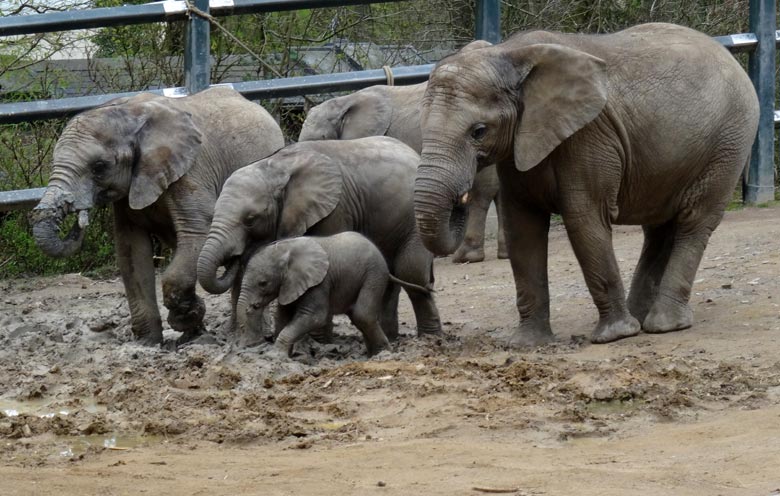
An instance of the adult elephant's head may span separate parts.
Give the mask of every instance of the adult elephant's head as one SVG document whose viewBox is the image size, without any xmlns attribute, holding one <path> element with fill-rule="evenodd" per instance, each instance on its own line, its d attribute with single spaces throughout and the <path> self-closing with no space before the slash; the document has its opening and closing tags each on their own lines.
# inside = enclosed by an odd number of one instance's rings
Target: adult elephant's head
<svg viewBox="0 0 780 496">
<path fill-rule="evenodd" d="M 554 44 L 536 44 L 515 48 L 507 43 L 458 53 L 439 62 L 432 73 L 424 99 L 421 116 L 423 145 L 415 188 L 415 214 L 420 234 L 426 247 L 437 255 L 451 254 L 461 243 L 468 195 L 479 167 L 513 159 L 518 171 L 526 171 L 537 165 L 563 141 L 596 117 L 606 104 L 606 67 L 602 60 L 580 51 Z"/>
<path fill-rule="evenodd" d="M 309 228 L 333 212 L 340 200 L 342 188 L 342 176 L 340 168 L 328 157 L 313 150 L 310 143 L 301 143 L 287 148 L 270 157 L 237 170 L 228 178 L 216 203 L 211 228 L 198 260 L 198 279 L 203 288 L 209 292 L 217 294 L 226 292 L 234 283 L 243 255 L 254 247 L 280 239 L 303 235 Z M 224 273 L 219 274 L 221 266 L 225 268 Z"/>
<path fill-rule="evenodd" d="M 172 108 L 164 98 L 147 93 L 130 98 L 122 98 L 76 116 L 67 124 L 54 149 L 52 171 L 47 189 L 33 212 L 33 233 L 37 244 L 47 255 L 55 257 L 69 256 L 81 247 L 90 208 L 127 198 L 132 209 L 142 209 L 154 203 L 172 182 L 177 180 L 189 170 L 199 151 L 202 136 L 188 113 Z M 61 224 L 67 215 L 77 213 L 79 218 L 63 241 L 59 235 Z"/>
</svg>

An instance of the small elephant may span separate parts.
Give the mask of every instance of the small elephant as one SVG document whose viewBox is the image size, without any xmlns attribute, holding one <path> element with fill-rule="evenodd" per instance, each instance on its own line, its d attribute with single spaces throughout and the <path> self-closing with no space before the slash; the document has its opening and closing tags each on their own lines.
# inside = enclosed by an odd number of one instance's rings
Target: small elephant
<svg viewBox="0 0 780 496">
<path fill-rule="evenodd" d="M 389 136 L 401 140 L 419 153 L 423 147 L 420 126 L 420 109 L 427 82 L 409 86 L 390 86 L 380 85 L 369 87 L 348 95 L 328 100 L 312 108 L 304 121 L 299 141 L 331 139 L 351 139 L 370 136 Z M 469 213 L 463 242 L 451 259 L 455 263 L 484 261 L 484 239 L 486 219 L 490 203 L 496 201 L 498 218 L 498 259 L 508 258 L 497 199 L 499 185 L 494 166 L 487 166 L 478 173 L 470 192 Z M 487 41 L 477 40 L 462 48 L 460 53 L 490 45 Z"/>
<path fill-rule="evenodd" d="M 273 300 L 278 298 L 276 317 L 276 349 L 285 356 L 291 355 L 295 343 L 308 333 L 328 325 L 334 315 L 346 314 L 363 335 L 370 356 L 389 347 L 389 342 L 381 327 L 380 320 L 385 293 L 390 280 L 410 290 L 429 295 L 428 289 L 402 281 L 390 275 L 384 258 L 376 246 L 363 236 L 355 232 L 344 232 L 328 237 L 298 237 L 275 242 L 262 248 L 251 257 L 244 272 L 237 308 L 239 326 L 244 327 Z"/>
<path fill-rule="evenodd" d="M 330 235 L 346 231 L 360 232 L 375 244 L 383 255 L 392 274 L 401 279 L 423 287 L 433 287 L 433 256 L 423 245 L 416 227 L 413 208 L 414 181 L 419 155 L 400 141 L 387 137 L 369 137 L 350 141 L 312 141 L 293 144 L 267 158 L 237 170 L 226 182 L 216 204 L 211 229 L 198 259 L 198 279 L 203 288 L 212 293 L 223 293 L 233 286 L 235 296 L 240 290 L 240 268 L 256 247 L 276 240 L 304 235 Z M 416 316 L 418 333 L 436 333 L 442 331 L 439 314 L 431 294 L 407 291 Z M 400 288 L 393 286 L 386 296 L 382 327 L 389 338 L 395 339 L 398 333 L 397 308 Z M 261 341 L 259 330 L 246 327 L 239 339 L 247 345 Z M 220 275 L 217 271 L 224 266 L 226 270 Z"/>
<path fill-rule="evenodd" d="M 501 44 L 441 59 L 431 75 L 421 111 L 423 150 L 416 183 L 415 204 L 416 217 L 425 245 L 436 254 L 452 253 L 460 242 L 463 222 L 457 199 L 472 187 L 476 170 L 488 164 L 497 163 L 508 249 L 516 286 L 520 325 L 511 342 L 520 345 L 535 345 L 552 340 L 547 265 L 548 234 L 551 212 L 560 214 L 600 317 L 590 341 L 603 343 L 645 332 L 662 333 L 691 327 L 694 315 L 688 303 L 698 265 L 711 234 L 718 225 L 750 154 L 757 127 L 759 111 L 756 92 L 741 66 L 723 46 L 704 34 L 685 27 L 656 23 L 636 26 L 614 34 L 589 35 L 534 31 L 519 33 Z M 645 240 L 627 301 L 612 244 L 612 224 L 643 225 Z"/>
<path fill-rule="evenodd" d="M 113 205 L 117 261 L 129 304 L 134 338 L 146 344 L 157 344 L 163 341 L 161 318 L 157 305 L 151 234 L 176 251 L 162 278 L 163 302 L 169 311 L 168 321 L 172 328 L 183 333 L 180 342 L 186 342 L 202 332 L 205 306 L 196 293 L 196 261 L 209 227 L 215 202 L 225 180 L 236 168 L 270 155 L 284 145 L 281 130 L 269 113 L 230 88 L 212 88 L 191 96 L 175 99 L 150 94 L 118 99 L 74 117 L 66 126 L 55 147 L 52 171 L 47 189 L 33 213 L 33 233 L 39 247 L 49 256 L 64 257 L 80 248 L 90 208 L 108 204 Z M 57 234 L 66 215 L 78 212 L 79 220 L 64 241 Z"/>
</svg>

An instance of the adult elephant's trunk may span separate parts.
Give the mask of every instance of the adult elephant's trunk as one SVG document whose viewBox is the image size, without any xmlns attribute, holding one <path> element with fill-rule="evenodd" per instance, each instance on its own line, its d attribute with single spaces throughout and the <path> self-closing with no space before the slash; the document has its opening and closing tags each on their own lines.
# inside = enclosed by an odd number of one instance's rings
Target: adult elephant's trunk
<svg viewBox="0 0 780 496">
<path fill-rule="evenodd" d="M 204 244 L 199 257 L 197 270 L 198 276 L 198 280 L 203 288 L 210 293 L 215 294 L 221 294 L 226 292 L 233 284 L 236 278 L 240 265 L 240 256 L 233 256 L 229 255 L 225 241 L 212 233 L 209 236 Z M 218 272 L 221 266 L 225 266 L 225 270 L 223 274 L 219 276 Z"/>
<path fill-rule="evenodd" d="M 33 211 L 32 218 L 34 239 L 41 250 L 48 255 L 54 257 L 68 257 L 80 249 L 86 232 L 84 228 L 89 224 L 88 210 L 80 210 L 78 218 L 64 239 L 59 238 L 60 229 L 62 222 L 69 213 L 73 213 L 73 196 L 57 186 L 50 186 L 45 192 L 42 199 Z"/>
<path fill-rule="evenodd" d="M 449 165 L 438 160 L 433 160 L 427 155 L 423 154 L 415 182 L 415 216 L 421 239 L 428 250 L 437 255 L 448 255 L 454 252 L 463 241 L 464 229 L 468 216 L 468 199 L 472 181 L 459 180 L 448 172 Z"/>
</svg>

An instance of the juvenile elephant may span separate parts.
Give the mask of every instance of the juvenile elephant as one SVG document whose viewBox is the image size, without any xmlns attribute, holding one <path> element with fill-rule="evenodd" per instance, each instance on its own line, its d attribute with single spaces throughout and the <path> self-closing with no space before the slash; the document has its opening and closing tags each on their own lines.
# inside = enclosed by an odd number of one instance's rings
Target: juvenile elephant
<svg viewBox="0 0 780 496">
<path fill-rule="evenodd" d="M 369 136 L 388 136 L 399 139 L 420 153 L 422 146 L 420 126 L 420 109 L 427 82 L 409 86 L 390 86 L 380 85 L 369 87 L 348 95 L 331 99 L 311 108 L 304 123 L 298 141 L 332 139 L 351 139 Z M 490 204 L 497 199 L 499 186 L 495 168 L 492 164 L 478 173 L 470 192 L 469 213 L 463 242 L 453 256 L 453 263 L 484 261 L 484 239 L 486 218 Z M 496 209 L 499 216 L 498 241 L 498 258 L 507 258 L 503 229 L 500 220 L 500 211 Z M 487 41 L 475 41 L 463 48 L 462 52 L 490 45 Z"/>
<path fill-rule="evenodd" d="M 192 339 L 203 330 L 204 304 L 195 292 L 197 258 L 209 227 L 215 202 L 225 180 L 236 168 L 269 155 L 284 145 L 281 130 L 270 115 L 260 106 L 250 102 L 231 89 L 213 88 L 188 97 L 176 99 L 147 94 L 118 99 L 74 117 L 66 126 L 55 147 L 49 184 L 33 215 L 33 231 L 37 244 L 46 254 L 56 257 L 68 256 L 80 247 L 88 219 L 88 211 L 98 205 L 113 204 L 117 261 L 130 307 L 133 334 L 141 343 L 152 344 L 162 343 L 162 325 L 155 294 L 155 276 L 151 234 L 176 251 L 162 278 L 163 301 L 169 312 L 168 321 L 173 329 L 182 332 L 181 342 Z M 79 221 L 64 241 L 57 236 L 63 219 L 70 213 L 78 213 Z"/>
<path fill-rule="evenodd" d="M 419 155 L 400 141 L 386 137 L 371 137 L 348 141 L 315 141 L 293 144 L 267 158 L 237 170 L 226 182 L 217 202 L 210 231 L 198 261 L 198 278 L 203 288 L 212 293 L 222 293 L 231 287 L 240 289 L 240 267 L 244 258 L 251 254 L 257 246 L 277 240 L 306 234 L 323 236 L 348 231 L 360 232 L 377 246 L 387 262 L 390 272 L 400 279 L 428 288 L 433 286 L 433 255 L 423 246 L 415 225 L 413 202 L 414 178 Z M 419 333 L 435 333 L 441 330 L 440 318 L 432 295 L 408 290 L 415 314 Z M 395 284 L 386 297 L 381 328 L 393 340 L 398 334 L 397 309 L 399 289 Z M 247 327 L 243 341 L 248 344 L 259 340 L 262 336 L 252 335 L 253 329 Z M 226 271 L 218 276 L 218 270 L 224 266 Z"/>
<path fill-rule="evenodd" d="M 344 232 L 333 236 L 321 237 L 299 237 L 277 241 L 257 251 L 249 260 L 242 279 L 237 311 L 240 327 L 247 328 L 246 321 L 254 319 L 272 301 L 278 298 L 276 317 L 276 350 L 285 356 L 291 355 L 294 344 L 308 333 L 328 325 L 336 314 L 346 314 L 363 335 L 370 356 L 390 346 L 380 323 L 384 295 L 390 281 L 424 294 L 430 293 L 426 288 L 409 284 L 390 275 L 384 257 L 372 242 L 356 232 Z"/>
<path fill-rule="evenodd" d="M 502 44 L 444 58 L 432 73 L 422 107 L 422 158 L 416 182 L 415 201 L 416 218 L 425 245 L 438 255 L 452 252 L 461 240 L 462 221 L 457 199 L 471 188 L 477 170 L 486 164 L 497 163 L 508 248 L 516 286 L 520 325 L 512 343 L 531 346 L 551 340 L 547 270 L 547 240 L 551 212 L 560 213 L 600 317 L 590 340 L 598 344 L 637 334 L 641 328 L 654 334 L 691 327 L 693 318 L 688 301 L 693 280 L 710 235 L 719 223 L 747 160 L 756 132 L 759 112 L 756 94 L 744 71 L 724 47 L 704 34 L 671 24 L 646 24 L 608 35 L 585 35 L 535 31 L 519 33 Z M 611 224 L 642 224 L 646 238 L 627 302 L 611 242 Z"/>
</svg>

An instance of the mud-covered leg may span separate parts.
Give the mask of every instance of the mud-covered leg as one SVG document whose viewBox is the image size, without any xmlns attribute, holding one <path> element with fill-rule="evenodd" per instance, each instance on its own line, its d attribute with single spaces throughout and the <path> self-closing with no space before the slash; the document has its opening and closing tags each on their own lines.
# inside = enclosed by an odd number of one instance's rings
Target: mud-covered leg
<svg viewBox="0 0 780 496">
<path fill-rule="evenodd" d="M 155 271 L 153 263 L 153 248 L 150 234 L 145 230 L 129 222 L 123 207 L 118 204 L 114 206 L 116 255 L 118 266 L 124 286 L 130 310 L 132 331 L 135 338 L 143 344 L 154 345 L 162 343 L 162 324 L 156 299 L 155 276 Z"/>
<path fill-rule="evenodd" d="M 658 226 L 643 226 L 644 234 L 644 241 L 640 257 L 633 276 L 627 304 L 630 312 L 639 322 L 643 322 L 657 296 L 659 286 L 668 262 L 672 249 L 675 227 L 674 222 Z"/>
<path fill-rule="evenodd" d="M 275 342 L 275 348 L 278 352 L 282 352 L 288 356 L 292 355 L 294 344 L 311 331 L 325 326 L 332 318 L 327 305 L 328 301 L 327 298 L 321 298 L 305 295 L 297 302 L 296 311 L 290 320 L 279 333 Z"/>
<path fill-rule="evenodd" d="M 169 311 L 167 320 L 172 329 L 182 333 L 177 343 L 182 344 L 190 341 L 200 335 L 205 331 L 203 320 L 205 313 L 205 305 L 201 298 L 196 295 L 196 265 L 202 242 L 202 237 L 182 237 L 178 240 L 173 259 L 163 274 L 162 279 L 163 303 Z"/>
<path fill-rule="evenodd" d="M 509 253 L 507 248 L 506 237 L 503 221 L 503 216 L 498 191 L 494 198 L 497 220 L 497 259 L 509 259 Z"/>
</svg>

